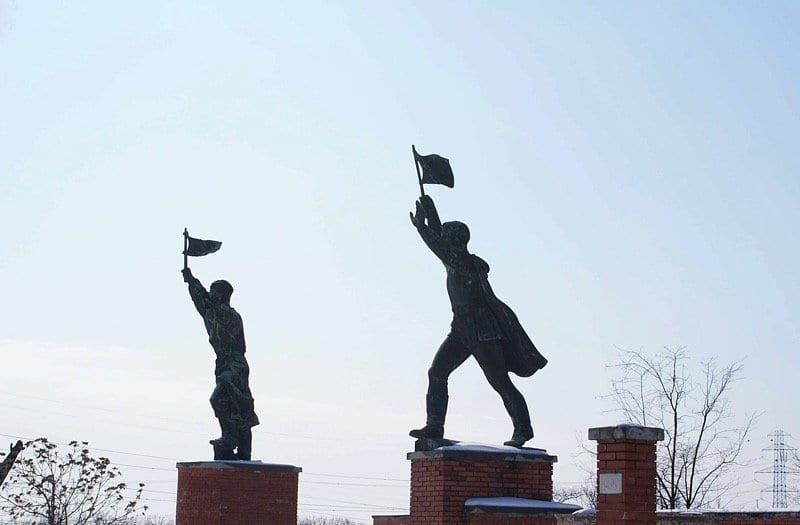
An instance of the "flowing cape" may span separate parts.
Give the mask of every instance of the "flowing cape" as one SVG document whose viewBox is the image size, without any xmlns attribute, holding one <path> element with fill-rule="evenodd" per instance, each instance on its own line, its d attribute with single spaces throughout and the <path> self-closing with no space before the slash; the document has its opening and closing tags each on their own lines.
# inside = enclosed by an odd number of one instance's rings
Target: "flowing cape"
<svg viewBox="0 0 800 525">
<path fill-rule="evenodd" d="M 480 285 L 486 303 L 497 321 L 504 336 L 502 343 L 504 359 L 507 370 L 521 377 L 529 377 L 547 364 L 547 359 L 541 355 L 525 331 L 512 309 L 496 297 L 488 281 L 488 264 L 477 256 L 471 255 L 480 280 Z"/>
</svg>

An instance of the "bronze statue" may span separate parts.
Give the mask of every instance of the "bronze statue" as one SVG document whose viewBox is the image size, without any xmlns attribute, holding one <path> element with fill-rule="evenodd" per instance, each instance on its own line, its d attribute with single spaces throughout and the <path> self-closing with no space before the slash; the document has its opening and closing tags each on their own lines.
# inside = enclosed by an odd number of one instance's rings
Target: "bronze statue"
<svg viewBox="0 0 800 525">
<path fill-rule="evenodd" d="M 412 430 L 410 435 L 419 439 L 442 439 L 448 400 L 448 376 L 471 355 L 475 357 L 489 383 L 500 396 L 512 420 L 514 427 L 513 435 L 506 445 L 520 447 L 534 435 L 526 402 L 509 377 L 509 371 L 526 378 L 546 365 L 547 361 L 538 351 L 525 332 L 513 311 L 495 296 L 488 282 L 489 265 L 479 257 L 468 252 L 467 247 L 470 235 L 467 225 L 456 221 L 441 223 L 433 200 L 424 193 L 416 203 L 416 212 L 410 214 L 411 220 L 425 243 L 444 264 L 447 272 L 447 289 L 453 313 L 450 332 L 439 348 L 428 372 L 429 383 L 426 398 L 427 421 L 423 428 Z M 420 176 L 420 187 L 424 181 Z"/>
<path fill-rule="evenodd" d="M 227 281 L 219 280 L 212 283 L 209 292 L 192 274 L 189 268 L 185 267 L 182 272 L 192 300 L 203 319 L 209 336 L 209 341 L 216 355 L 215 369 L 216 385 L 211 397 L 210 401 L 221 428 L 221 437 L 210 441 L 214 448 L 214 460 L 251 460 L 252 427 L 260 423 L 254 411 L 254 401 L 248 384 L 249 368 L 245 356 L 245 340 L 241 316 L 230 305 L 230 298 L 234 288 Z M 188 255 L 195 255 L 189 251 Z"/>
</svg>

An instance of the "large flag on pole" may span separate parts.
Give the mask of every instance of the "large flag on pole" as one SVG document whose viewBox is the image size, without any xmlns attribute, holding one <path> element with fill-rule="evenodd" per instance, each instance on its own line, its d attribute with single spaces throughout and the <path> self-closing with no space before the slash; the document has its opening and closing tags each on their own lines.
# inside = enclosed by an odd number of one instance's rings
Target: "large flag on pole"
<svg viewBox="0 0 800 525">
<path fill-rule="evenodd" d="M 186 250 L 186 255 L 191 256 L 204 256 L 217 251 L 220 249 L 222 243 L 218 241 L 198 239 L 187 235 L 187 240 L 188 242 Z"/>
<path fill-rule="evenodd" d="M 454 175 L 448 159 L 436 154 L 424 155 L 419 154 L 413 148 L 414 157 L 416 162 L 422 171 L 420 179 L 420 184 L 438 184 L 446 186 L 450 188 L 454 188 Z"/>
</svg>

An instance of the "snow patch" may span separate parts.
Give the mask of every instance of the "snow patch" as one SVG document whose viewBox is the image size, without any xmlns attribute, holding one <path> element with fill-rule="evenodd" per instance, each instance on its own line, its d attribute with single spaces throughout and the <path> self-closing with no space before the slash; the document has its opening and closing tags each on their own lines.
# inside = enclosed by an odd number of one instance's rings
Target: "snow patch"
<svg viewBox="0 0 800 525">
<path fill-rule="evenodd" d="M 581 510 L 581 506 L 544 500 L 529 499 L 512 497 L 481 497 L 479 498 L 471 498 L 466 500 L 465 506 L 469 507 L 472 506 L 508 508 L 523 508 L 530 509 L 549 510 L 562 512 L 567 511 L 576 511 Z"/>
<path fill-rule="evenodd" d="M 438 448 L 435 450 L 447 450 L 471 452 L 506 453 L 511 453 L 525 455 L 548 456 L 547 452 L 543 449 L 529 448 L 520 448 L 502 445 L 491 445 L 478 443 L 464 442 L 460 442 L 456 444 L 444 446 Z"/>
</svg>

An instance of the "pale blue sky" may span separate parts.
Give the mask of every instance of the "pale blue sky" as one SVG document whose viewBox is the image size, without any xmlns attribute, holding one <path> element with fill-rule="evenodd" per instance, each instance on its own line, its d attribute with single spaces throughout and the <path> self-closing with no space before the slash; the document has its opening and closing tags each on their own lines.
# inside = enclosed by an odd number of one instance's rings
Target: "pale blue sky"
<svg viewBox="0 0 800 525">
<path fill-rule="evenodd" d="M 565 482 L 580 480 L 574 434 L 615 421 L 601 400 L 616 347 L 649 349 L 685 344 L 695 358 L 745 359 L 745 376 L 735 396 L 738 412 L 765 411 L 747 454 L 757 457 L 774 427 L 800 436 L 800 397 L 793 386 L 800 366 L 799 281 L 800 167 L 796 144 L 800 131 L 800 4 L 793 2 L 574 3 L 506 2 L 325 2 L 290 5 L 269 3 L 143 2 L 129 3 L 0 2 L 0 221 L 4 223 L 0 275 L 8 300 L 0 304 L 0 351 L 13 376 L 1 385 L 0 434 L 88 440 L 99 447 L 188 460 L 207 458 L 216 428 L 207 399 L 212 383 L 213 356 L 179 275 L 182 230 L 225 242 L 220 253 L 190 263 L 203 282 L 225 277 L 237 288 L 232 301 L 245 320 L 254 395 L 263 425 L 255 430 L 255 456 L 304 466 L 304 481 L 345 481 L 317 473 L 407 479 L 408 429 L 422 423 L 426 369 L 449 324 L 443 269 L 422 244 L 407 219 L 418 190 L 409 145 L 451 158 L 457 187 L 431 187 L 443 218 L 464 220 L 472 229 L 471 249 L 492 265 L 490 277 L 497 294 L 513 307 L 550 364 L 532 378 L 516 381 L 531 405 L 537 436 L 533 443 L 560 457 L 555 476 Z M 508 438 L 510 422 L 474 362 L 453 374 L 448 435 L 496 443 Z M 408 488 L 399 486 L 375 489 L 307 483 L 300 486 L 305 511 L 332 499 L 404 508 Z M 175 490 L 171 472 L 128 469 L 156 490 Z M 118 456 L 121 463 L 171 468 L 171 461 Z M 374 511 L 340 509 L 342 514 L 363 519 Z M 154 507 L 168 513 L 172 503 L 153 501 Z M 756 485 L 742 503 L 755 502 Z"/>
</svg>

